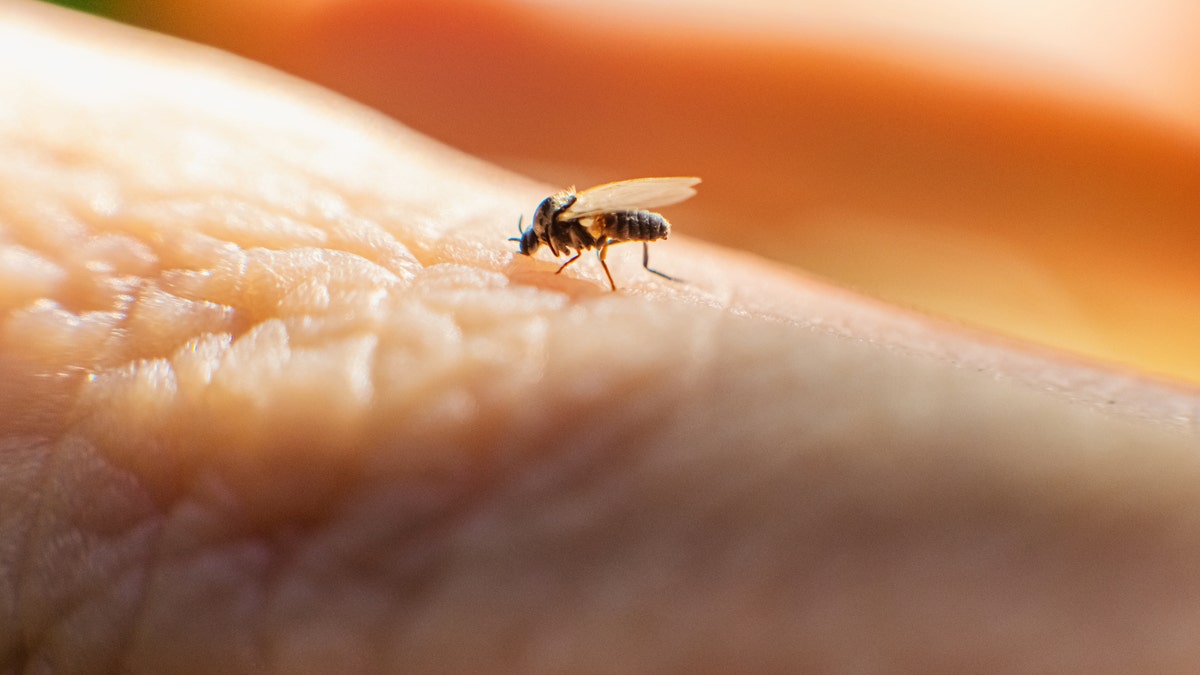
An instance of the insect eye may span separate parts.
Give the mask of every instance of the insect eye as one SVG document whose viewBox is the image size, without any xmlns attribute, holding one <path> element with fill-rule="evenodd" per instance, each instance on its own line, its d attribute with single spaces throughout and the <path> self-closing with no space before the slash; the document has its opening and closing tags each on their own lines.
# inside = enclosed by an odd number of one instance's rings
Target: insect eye
<svg viewBox="0 0 1200 675">
<path fill-rule="evenodd" d="M 534 233 L 532 229 L 524 233 L 520 240 L 520 245 L 521 253 L 528 255 L 530 255 L 540 247 L 541 243 L 539 239 Z"/>
</svg>

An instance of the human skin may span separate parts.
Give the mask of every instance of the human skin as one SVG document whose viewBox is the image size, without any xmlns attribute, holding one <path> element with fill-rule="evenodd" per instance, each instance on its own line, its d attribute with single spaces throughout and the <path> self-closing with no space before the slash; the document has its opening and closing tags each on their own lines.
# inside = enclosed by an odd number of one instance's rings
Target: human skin
<svg viewBox="0 0 1200 675">
<path fill-rule="evenodd" d="M 758 259 L 676 236 L 651 247 L 655 266 L 687 280 L 678 285 L 644 273 L 636 246 L 611 252 L 615 294 L 590 255 L 558 276 L 554 259 L 514 255 L 512 224 L 550 190 L 439 145 L 325 91 L 222 54 L 29 3 L 0 6 L 0 308 L 0 672 L 234 672 L 778 670 L 1189 672 L 1200 657 L 1200 461 L 1195 454 L 1195 393 L 1056 353 L 1040 353 L 863 299 Z"/>
<path fill-rule="evenodd" d="M 1005 334 L 1200 383 L 1200 276 L 1193 271 L 1200 252 L 1200 70 L 1200 5 L 1190 0 L 1112 0 L 1101 8 L 1086 0 L 1063 0 L 1050 6 L 1001 0 L 736 0 L 609 2 L 563 0 L 167 0 L 155 3 L 113 1 L 126 19 L 243 54 L 348 95 L 452 145 L 564 187 L 641 176 L 689 174 L 706 179 L 700 198 L 671 209 L 691 236 L 764 255 L 903 305 L 917 306 Z"/>
</svg>

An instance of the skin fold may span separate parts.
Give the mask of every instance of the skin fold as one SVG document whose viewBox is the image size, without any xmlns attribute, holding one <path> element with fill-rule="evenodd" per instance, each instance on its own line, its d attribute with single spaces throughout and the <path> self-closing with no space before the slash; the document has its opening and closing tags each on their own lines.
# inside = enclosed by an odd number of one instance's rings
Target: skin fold
<svg viewBox="0 0 1200 675">
<path fill-rule="evenodd" d="M 1196 453 L 1197 393 L 1051 352 L 1039 352 L 870 301 L 762 260 L 676 235 L 651 247 L 654 266 L 688 281 L 676 284 L 643 272 L 639 246 L 616 246 L 608 257 L 619 292 L 589 255 L 558 276 L 554 259 L 515 255 L 513 223 L 553 190 L 446 148 L 329 92 L 215 51 L 25 2 L 0 5 L 0 453 L 0 672 L 581 672 L 778 670 L 1188 672 L 1200 657 L 1200 458 Z"/>
</svg>

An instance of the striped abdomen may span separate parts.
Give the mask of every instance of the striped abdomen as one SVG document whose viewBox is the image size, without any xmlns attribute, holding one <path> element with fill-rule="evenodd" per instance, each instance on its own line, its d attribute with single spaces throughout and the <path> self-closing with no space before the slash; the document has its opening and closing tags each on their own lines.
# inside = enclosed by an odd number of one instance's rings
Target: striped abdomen
<svg viewBox="0 0 1200 675">
<path fill-rule="evenodd" d="M 662 216 L 656 213 L 645 211 L 618 211 L 606 213 L 597 217 L 602 223 L 601 233 L 616 241 L 652 241 L 666 238 L 670 230 L 670 225 Z"/>
</svg>

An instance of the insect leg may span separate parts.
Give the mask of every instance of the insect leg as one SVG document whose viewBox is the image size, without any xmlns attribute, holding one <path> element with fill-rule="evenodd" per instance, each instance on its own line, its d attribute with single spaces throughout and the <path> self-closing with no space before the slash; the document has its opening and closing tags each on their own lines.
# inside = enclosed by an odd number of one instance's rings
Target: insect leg
<svg viewBox="0 0 1200 675">
<path fill-rule="evenodd" d="M 608 239 L 601 246 L 598 252 L 598 256 L 601 264 L 609 280 L 612 291 L 616 291 L 617 288 L 611 274 L 606 262 L 606 256 L 608 247 L 612 242 L 612 240 Z"/>
<path fill-rule="evenodd" d="M 576 255 L 571 258 L 561 265 L 556 272 L 556 274 L 560 273 L 568 266 L 574 262 L 582 255 L 582 251 L 579 251 Z"/>
<path fill-rule="evenodd" d="M 646 270 L 671 281 L 681 281 L 680 279 L 668 275 L 657 270 L 653 269 L 648 266 L 648 243 L 643 241 L 643 265 Z"/>
</svg>

